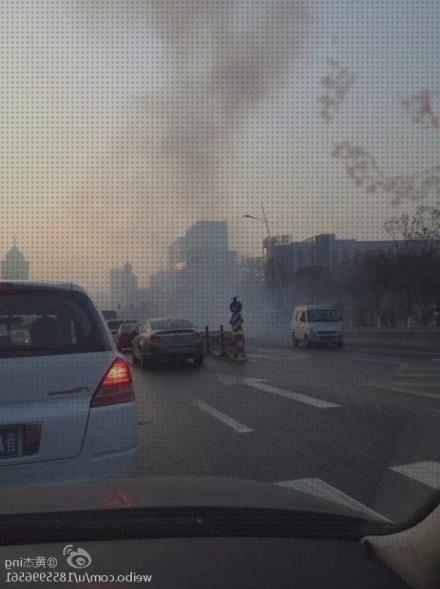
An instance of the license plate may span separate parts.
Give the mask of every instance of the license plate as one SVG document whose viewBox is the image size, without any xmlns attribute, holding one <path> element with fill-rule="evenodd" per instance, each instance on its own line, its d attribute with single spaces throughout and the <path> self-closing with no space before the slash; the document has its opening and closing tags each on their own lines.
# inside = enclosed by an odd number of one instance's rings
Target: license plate
<svg viewBox="0 0 440 589">
<path fill-rule="evenodd" d="M 171 348 L 171 352 L 174 353 L 187 353 L 188 351 L 188 350 L 187 346 L 175 346 Z"/>
<path fill-rule="evenodd" d="M 20 442 L 21 426 L 8 426 L 6 427 L 0 427 L 0 458 L 8 458 L 17 456 L 19 454 Z"/>
</svg>

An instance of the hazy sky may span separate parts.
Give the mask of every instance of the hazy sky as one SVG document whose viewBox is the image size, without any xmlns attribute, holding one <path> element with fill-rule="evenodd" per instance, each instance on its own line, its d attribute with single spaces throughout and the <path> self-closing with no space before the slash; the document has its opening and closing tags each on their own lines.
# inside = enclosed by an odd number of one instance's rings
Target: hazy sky
<svg viewBox="0 0 440 589">
<path fill-rule="evenodd" d="M 244 254 L 259 254 L 264 227 L 241 218 L 244 213 L 258 214 L 260 201 L 264 201 L 274 233 L 291 233 L 299 240 L 317 232 L 332 231 L 343 237 L 381 238 L 383 219 L 409 206 L 392 207 L 390 195 L 367 195 L 347 177 L 342 163 L 329 157 L 335 144 L 345 140 L 370 150 L 389 174 L 414 173 L 438 162 L 439 130 L 426 130 L 412 123 L 399 101 L 429 87 L 434 93 L 434 106 L 439 106 L 440 5 L 439 1 L 373 0 L 245 0 L 77 0 L 1 0 L 0 11 L 1 206 L 0 258 L 15 238 L 31 262 L 33 276 L 77 280 L 94 289 L 107 283 L 109 268 L 130 259 L 144 284 L 150 272 L 163 266 L 167 244 L 195 220 L 205 217 L 230 221 L 232 246 Z M 355 73 L 356 81 L 331 124 L 319 117 L 320 78 L 327 73 L 329 57 Z"/>
</svg>

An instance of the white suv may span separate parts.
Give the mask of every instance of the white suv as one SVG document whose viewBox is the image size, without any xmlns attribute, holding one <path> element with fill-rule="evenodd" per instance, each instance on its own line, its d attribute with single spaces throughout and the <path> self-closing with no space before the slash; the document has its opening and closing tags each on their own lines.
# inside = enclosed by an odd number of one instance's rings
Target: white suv
<svg viewBox="0 0 440 589">
<path fill-rule="evenodd" d="M 103 319 L 83 289 L 74 284 L 21 281 L 0 281 L 0 484 L 50 484 L 125 476 L 136 468 L 138 442 L 136 401 L 129 365 L 117 351 Z M 26 330 L 29 335 L 25 342 L 12 337 L 15 330 Z"/>
</svg>

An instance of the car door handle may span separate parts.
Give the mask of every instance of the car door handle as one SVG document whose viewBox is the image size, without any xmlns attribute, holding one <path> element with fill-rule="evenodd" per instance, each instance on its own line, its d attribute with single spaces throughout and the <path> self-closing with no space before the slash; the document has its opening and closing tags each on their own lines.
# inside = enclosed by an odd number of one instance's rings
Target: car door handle
<svg viewBox="0 0 440 589">
<path fill-rule="evenodd" d="M 72 394 L 85 392 L 89 392 L 89 388 L 85 387 L 76 387 L 76 388 L 60 390 L 58 391 L 51 391 L 47 394 L 50 396 L 54 396 Z"/>
</svg>

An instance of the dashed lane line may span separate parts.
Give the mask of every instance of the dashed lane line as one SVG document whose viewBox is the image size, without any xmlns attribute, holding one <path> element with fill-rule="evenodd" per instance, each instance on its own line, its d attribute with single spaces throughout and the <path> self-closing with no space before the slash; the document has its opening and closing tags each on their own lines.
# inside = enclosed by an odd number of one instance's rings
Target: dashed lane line
<svg viewBox="0 0 440 589">
<path fill-rule="evenodd" d="M 319 478 L 307 478 L 288 481 L 282 481 L 275 484 L 321 498 L 325 499 L 364 514 L 375 520 L 384 521 L 392 524 L 393 522 L 381 514 L 375 511 Z"/>
<path fill-rule="evenodd" d="M 440 490 L 440 463 L 432 461 L 424 461 L 398 466 L 390 467 L 391 470 L 419 482 L 436 490 Z"/>
<path fill-rule="evenodd" d="M 192 402 L 197 408 L 211 416 L 229 427 L 239 434 L 250 433 L 254 431 L 250 428 L 218 410 L 210 405 L 201 401 L 194 397 L 190 397 Z"/>
</svg>

